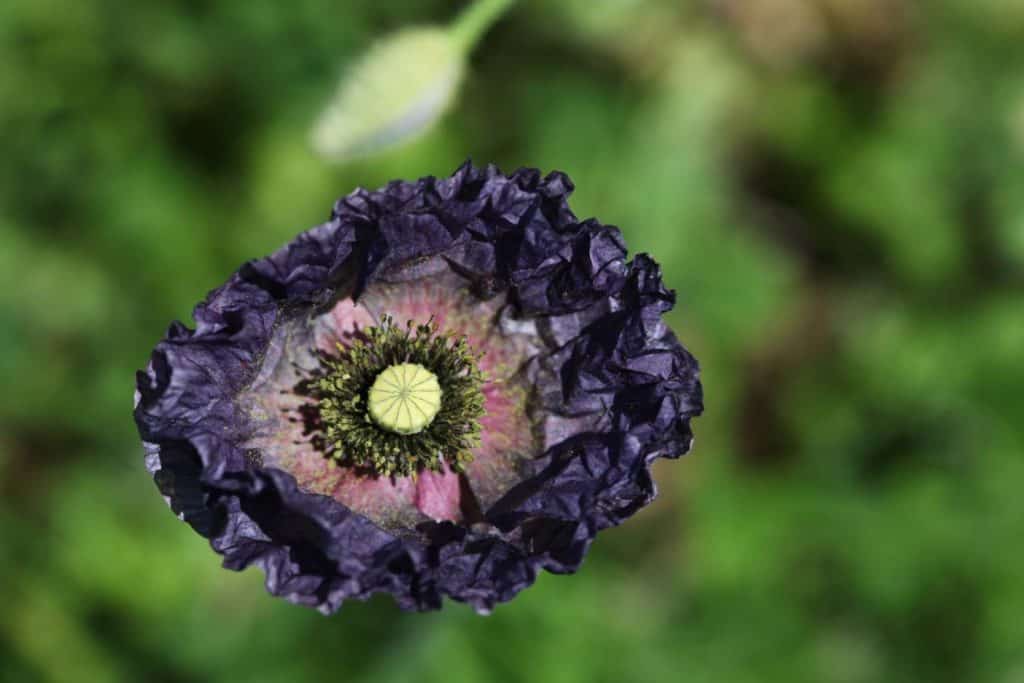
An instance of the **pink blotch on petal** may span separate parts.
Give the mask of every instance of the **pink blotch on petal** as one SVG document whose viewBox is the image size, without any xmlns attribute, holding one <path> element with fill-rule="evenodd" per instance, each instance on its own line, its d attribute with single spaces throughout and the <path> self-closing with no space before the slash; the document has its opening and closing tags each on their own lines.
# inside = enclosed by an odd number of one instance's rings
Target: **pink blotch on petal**
<svg viewBox="0 0 1024 683">
<path fill-rule="evenodd" d="M 339 342 L 343 343 L 349 339 L 360 329 L 376 324 L 374 318 L 365 306 L 359 305 L 349 299 L 344 299 L 337 302 L 330 312 L 322 317 L 317 321 L 315 335 L 317 348 L 321 351 L 333 354 L 337 354 L 337 346 Z"/>
<path fill-rule="evenodd" d="M 461 516 L 461 497 L 459 476 L 451 471 L 445 466 L 442 472 L 425 471 L 419 474 L 415 487 L 414 504 L 421 512 L 435 521 L 446 520 L 458 520 Z"/>
</svg>

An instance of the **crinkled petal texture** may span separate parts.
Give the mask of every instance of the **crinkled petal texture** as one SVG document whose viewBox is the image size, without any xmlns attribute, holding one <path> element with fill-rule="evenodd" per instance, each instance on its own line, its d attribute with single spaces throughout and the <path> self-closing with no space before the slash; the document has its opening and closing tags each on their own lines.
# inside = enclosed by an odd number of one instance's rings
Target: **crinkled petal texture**
<svg viewBox="0 0 1024 683">
<path fill-rule="evenodd" d="M 303 234 L 268 258 L 249 262 L 194 309 L 195 331 L 175 322 L 137 378 L 135 418 L 145 445 L 147 466 L 174 512 L 210 541 L 229 569 L 262 566 L 270 593 L 331 613 L 345 600 L 387 591 L 407 610 L 437 609 L 446 595 L 485 613 L 532 583 L 541 568 L 560 573 L 576 571 L 597 531 L 620 523 L 656 496 L 650 466 L 657 457 L 680 457 L 692 446 L 690 419 L 703 410 L 697 363 L 662 321 L 675 298 L 663 285 L 657 264 L 643 254 L 629 262 L 620 231 L 592 220 L 578 221 L 566 203 L 573 187 L 566 175 L 523 169 L 507 177 L 494 167 L 479 169 L 467 163 L 450 178 L 391 183 L 375 193 L 359 189 L 337 203 L 329 221 Z M 316 372 L 318 353 L 384 314 L 418 320 L 431 315 L 445 328 L 484 348 L 489 381 L 480 453 L 463 474 L 424 472 L 418 479 L 387 480 L 352 471 L 318 451 L 297 416 L 310 399 L 293 390 L 303 373 Z"/>
</svg>

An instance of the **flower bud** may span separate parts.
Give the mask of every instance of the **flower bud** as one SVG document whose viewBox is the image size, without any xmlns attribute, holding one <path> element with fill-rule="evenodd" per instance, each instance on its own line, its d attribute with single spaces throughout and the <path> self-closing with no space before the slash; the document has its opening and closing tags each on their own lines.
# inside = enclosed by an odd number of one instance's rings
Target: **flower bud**
<svg viewBox="0 0 1024 683">
<path fill-rule="evenodd" d="M 368 155 L 409 141 L 429 129 L 445 112 L 453 102 L 465 69 L 465 55 L 448 30 L 438 27 L 424 27 L 404 30 L 383 39 L 351 67 L 342 80 L 335 95 L 320 116 L 312 132 L 312 143 L 317 154 L 334 161 L 343 161 Z"/>
</svg>

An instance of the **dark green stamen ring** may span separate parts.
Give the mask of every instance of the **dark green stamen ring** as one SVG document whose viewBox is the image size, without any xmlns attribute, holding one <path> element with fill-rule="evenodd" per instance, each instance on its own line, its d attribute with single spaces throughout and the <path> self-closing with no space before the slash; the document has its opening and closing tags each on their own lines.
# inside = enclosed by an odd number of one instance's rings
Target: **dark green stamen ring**
<svg viewBox="0 0 1024 683">
<path fill-rule="evenodd" d="M 380 476 L 414 476 L 424 469 L 439 471 L 445 466 L 460 472 L 471 460 L 480 440 L 479 418 L 484 414 L 483 376 L 477 365 L 478 358 L 466 341 L 447 334 L 439 334 L 435 323 L 397 327 L 387 315 L 379 325 L 361 330 L 361 337 L 348 346 L 338 345 L 338 355 L 322 357 L 322 372 L 312 383 L 325 442 L 331 456 L 348 465 L 367 469 Z"/>
</svg>

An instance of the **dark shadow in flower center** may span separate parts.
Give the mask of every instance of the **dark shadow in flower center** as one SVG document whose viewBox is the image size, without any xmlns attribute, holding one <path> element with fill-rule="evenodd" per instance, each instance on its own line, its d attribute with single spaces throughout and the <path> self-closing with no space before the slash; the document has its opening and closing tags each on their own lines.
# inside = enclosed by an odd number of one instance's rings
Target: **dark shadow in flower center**
<svg viewBox="0 0 1024 683">
<path fill-rule="evenodd" d="M 309 399 L 296 409 L 288 408 L 283 409 L 291 422 L 300 422 L 302 426 L 302 435 L 305 439 L 295 442 L 307 444 L 332 465 L 349 469 L 361 478 L 375 478 L 379 476 L 371 467 L 362 467 L 349 463 L 341 462 L 334 457 L 325 436 L 320 410 L 316 398 L 315 384 L 323 374 L 319 369 L 310 376 L 301 380 L 291 389 L 295 394 Z"/>
</svg>

